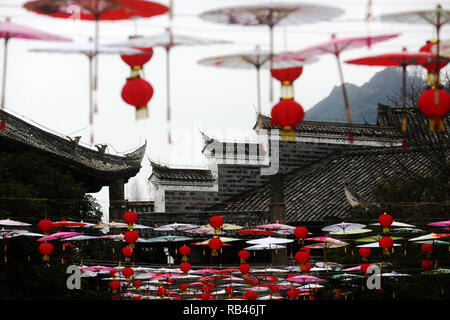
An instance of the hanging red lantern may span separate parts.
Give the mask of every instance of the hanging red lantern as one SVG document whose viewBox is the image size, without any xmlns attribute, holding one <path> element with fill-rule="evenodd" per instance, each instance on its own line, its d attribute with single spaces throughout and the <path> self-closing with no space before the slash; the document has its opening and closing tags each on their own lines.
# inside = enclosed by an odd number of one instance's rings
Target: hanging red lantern
<svg viewBox="0 0 450 320">
<path fill-rule="evenodd" d="M 109 272 L 109 273 L 112 277 L 116 277 L 115 276 L 119 271 L 118 270 L 114 268 L 115 269 L 111 269 Z"/>
<path fill-rule="evenodd" d="M 389 232 L 389 228 L 392 224 L 394 221 L 393 217 L 385 212 L 379 217 L 378 221 L 383 228 L 383 231 L 384 233 Z"/>
<path fill-rule="evenodd" d="M 211 296 L 209 292 L 204 292 L 200 295 L 200 299 L 203 300 L 210 300 Z"/>
<path fill-rule="evenodd" d="M 436 61 L 431 63 L 421 65 L 427 70 L 427 84 L 430 86 L 435 85 L 437 78 L 436 80 L 437 72 L 437 65 Z M 430 40 L 425 43 L 427 44 L 418 50 L 421 52 L 432 52 L 432 47 L 438 44 L 438 40 Z M 439 70 L 443 69 L 447 64 L 447 60 L 446 62 L 445 59 L 441 59 L 440 63 L 439 64 Z"/>
<path fill-rule="evenodd" d="M 239 269 L 239 270 L 243 275 L 245 277 L 247 275 L 251 268 L 249 264 L 240 264 Z"/>
<path fill-rule="evenodd" d="M 180 269 L 183 273 L 185 275 L 189 274 L 188 273 L 191 269 L 191 264 L 187 262 L 184 262 L 180 264 Z"/>
<path fill-rule="evenodd" d="M 206 283 L 203 287 L 202 285 L 201 291 L 204 293 L 210 292 L 211 290 L 211 289 Z"/>
<path fill-rule="evenodd" d="M 291 300 L 296 299 L 298 298 L 298 294 L 299 294 L 298 290 L 294 289 L 290 289 L 287 293 L 288 296 Z"/>
<path fill-rule="evenodd" d="M 137 49 L 146 52 L 141 54 L 125 55 L 121 55 L 121 59 L 131 68 L 131 76 L 129 77 L 134 77 L 139 74 L 139 70 L 142 70 L 144 65 L 152 58 L 153 54 L 153 48 L 150 47 L 146 48 L 137 47 L 134 49 Z"/>
<path fill-rule="evenodd" d="M 130 267 L 126 267 L 122 269 L 122 274 L 127 280 L 131 280 L 130 279 L 134 274 L 134 270 Z"/>
<path fill-rule="evenodd" d="M 228 295 L 229 298 L 232 298 L 233 288 L 232 286 L 227 286 L 226 288 L 225 286 L 225 291 Z"/>
<path fill-rule="evenodd" d="M 421 251 L 425 253 L 427 258 L 429 258 L 434 249 L 433 245 L 428 243 L 426 243 L 421 246 Z"/>
<path fill-rule="evenodd" d="M 42 231 L 44 235 L 49 235 L 49 234 L 53 227 L 53 224 L 51 220 L 47 219 L 42 219 L 44 220 L 40 220 L 38 224 L 39 229 Z"/>
<path fill-rule="evenodd" d="M 133 286 L 137 289 L 139 290 L 141 286 L 141 284 L 142 284 L 140 280 L 136 280 L 134 281 L 133 282 Z"/>
<path fill-rule="evenodd" d="M 433 267 L 433 262 L 430 260 L 423 260 L 421 264 L 422 268 L 426 271 L 432 269 Z"/>
<path fill-rule="evenodd" d="M 429 131 L 445 131 L 444 123 L 442 118 L 450 111 L 450 95 L 443 89 L 429 89 L 424 91 L 421 95 L 418 100 L 418 105 L 419 109 L 423 114 L 429 118 Z"/>
<path fill-rule="evenodd" d="M 116 280 L 111 280 L 109 284 L 110 287 L 113 293 L 114 295 L 120 287 L 120 281 Z"/>
<path fill-rule="evenodd" d="M 219 237 L 215 237 L 211 239 L 210 239 L 208 244 L 212 251 L 211 255 L 213 256 L 217 256 L 218 254 L 218 250 L 220 250 L 222 248 L 223 244 Z"/>
<path fill-rule="evenodd" d="M 302 245 L 304 244 L 304 239 L 308 236 L 309 232 L 307 228 L 302 226 L 301 226 L 294 228 L 294 234 L 298 239 L 298 243 Z"/>
<path fill-rule="evenodd" d="M 295 260 L 300 264 L 304 264 L 308 262 L 310 257 L 310 255 L 308 251 L 306 250 L 301 250 L 305 248 L 301 248 L 295 255 Z"/>
<path fill-rule="evenodd" d="M 180 288 L 181 293 L 183 293 L 188 289 L 188 285 L 184 283 L 183 283 L 179 285 L 179 290 Z"/>
<path fill-rule="evenodd" d="M 43 261 L 49 261 L 49 256 L 54 250 L 54 248 L 52 244 L 45 242 L 44 242 L 40 244 L 38 248 L 39 252 L 43 255 Z"/>
<path fill-rule="evenodd" d="M 239 259 L 240 257 L 240 262 L 241 264 L 245 263 L 245 260 L 249 259 L 250 255 L 250 252 L 246 250 L 240 250 L 238 253 Z"/>
<path fill-rule="evenodd" d="M 276 294 L 279 290 L 280 288 L 280 286 L 278 285 L 272 285 L 271 288 L 272 293 Z"/>
<path fill-rule="evenodd" d="M 361 256 L 363 261 L 367 261 L 369 259 L 366 259 L 370 256 L 371 252 L 370 248 L 364 248 L 364 247 L 359 249 L 359 253 Z"/>
<path fill-rule="evenodd" d="M 295 141 L 295 132 L 294 128 L 302 122 L 305 115 L 305 113 L 301 105 L 292 99 L 280 99 L 279 103 L 278 103 L 272 108 L 271 115 L 271 125 L 279 127 L 281 128 L 282 141 L 290 140 Z"/>
<path fill-rule="evenodd" d="M 220 229 L 224 223 L 224 218 L 221 216 L 214 216 L 210 218 L 209 223 L 214 229 L 215 234 L 219 233 L 220 231 Z"/>
<path fill-rule="evenodd" d="M 131 257 L 133 253 L 133 249 L 129 247 L 125 247 L 122 249 L 122 253 L 125 258 L 126 263 L 127 262 L 130 261 L 130 257 Z"/>
<path fill-rule="evenodd" d="M 132 211 L 128 211 L 123 215 L 123 219 L 128 225 L 129 230 L 132 230 L 133 228 L 133 224 L 137 221 L 138 217 L 138 215 L 136 212 Z"/>
<path fill-rule="evenodd" d="M 161 288 L 160 286 L 157 290 L 157 295 L 160 296 L 160 297 L 162 300 L 167 293 L 167 289 L 166 288 L 161 286 Z"/>
<path fill-rule="evenodd" d="M 290 67 L 292 68 L 274 69 L 271 70 L 271 75 L 281 83 L 281 97 L 284 99 L 294 99 L 294 93 L 293 82 L 302 74 L 303 68 L 301 67 Z"/>
<path fill-rule="evenodd" d="M 379 244 L 382 249 L 383 247 L 383 253 L 387 255 L 391 253 L 390 252 L 389 250 L 393 247 L 393 241 L 391 237 L 387 236 L 383 236 L 379 241 Z"/>
<path fill-rule="evenodd" d="M 247 290 L 244 295 L 245 299 L 250 300 L 256 300 L 258 298 L 258 294 L 255 292 L 251 290 Z"/>
<path fill-rule="evenodd" d="M 184 245 L 183 246 L 179 248 L 179 251 L 182 256 L 182 261 L 185 262 L 189 259 L 186 257 L 190 254 L 191 250 L 188 246 Z"/>
<path fill-rule="evenodd" d="M 122 98 L 126 103 L 131 105 L 136 108 L 136 120 L 144 119 L 149 117 L 148 107 L 147 105 L 152 97 L 153 95 L 153 88 L 149 82 L 139 77 L 128 79 L 122 90 L 121 94 Z"/>
<path fill-rule="evenodd" d="M 124 240 L 128 242 L 130 248 L 134 248 L 135 245 L 134 245 L 137 240 L 138 240 L 139 236 L 138 232 L 134 231 L 127 231 L 124 235 Z"/>
<path fill-rule="evenodd" d="M 370 266 L 371 265 L 366 263 L 361 265 L 361 270 L 365 276 L 367 274 L 367 270 Z"/>
<path fill-rule="evenodd" d="M 300 265 L 300 269 L 303 273 L 307 274 L 310 270 L 311 268 L 311 264 L 307 262 L 305 263 Z"/>
</svg>

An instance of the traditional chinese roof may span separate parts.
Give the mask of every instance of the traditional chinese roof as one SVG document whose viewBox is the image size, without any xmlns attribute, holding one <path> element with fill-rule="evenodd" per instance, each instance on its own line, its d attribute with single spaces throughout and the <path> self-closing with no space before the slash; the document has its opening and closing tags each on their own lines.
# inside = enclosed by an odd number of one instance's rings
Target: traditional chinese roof
<svg viewBox="0 0 450 320">
<path fill-rule="evenodd" d="M 132 152 L 121 156 L 105 153 L 105 149 L 99 148 L 95 150 L 83 146 L 79 144 L 79 137 L 71 138 L 64 138 L 58 135 L 53 134 L 16 117 L 6 112 L 0 111 L 1 116 L 5 116 L 6 122 L 6 129 L 0 131 L 0 145 L 3 150 L 38 152 L 52 159 L 66 167 L 77 172 L 84 177 L 101 184 L 107 185 L 107 181 L 113 180 L 118 178 L 126 180 L 134 176 L 139 172 L 146 147 L 146 143 Z"/>
<path fill-rule="evenodd" d="M 299 125 L 294 128 L 297 136 L 319 138 L 325 138 L 348 139 L 349 131 L 351 129 L 355 141 L 360 140 L 375 139 L 379 141 L 388 142 L 397 141 L 402 137 L 397 127 L 391 123 L 385 123 L 382 125 L 358 124 L 354 124 L 335 122 L 305 121 L 302 121 Z M 261 114 L 262 124 L 262 129 L 270 130 L 278 128 L 271 125 L 271 117 Z M 253 127 L 257 129 L 257 122 Z"/>
<path fill-rule="evenodd" d="M 288 222 L 315 221 L 321 221 L 327 218 L 337 217 L 343 218 L 351 214 L 351 204 L 348 200 L 345 189 L 349 186 L 366 202 L 374 201 L 372 191 L 377 185 L 390 179 L 396 179 L 402 177 L 407 177 L 404 167 L 411 171 L 421 174 L 431 171 L 426 165 L 429 161 L 422 151 L 416 150 L 405 152 L 400 148 L 372 148 L 359 150 L 349 150 L 337 153 L 331 157 L 324 159 L 294 173 L 285 176 L 285 190 L 286 218 Z M 251 192 L 231 200 L 222 208 L 214 208 L 232 211 L 258 210 L 262 212 L 269 212 L 271 199 L 268 184 Z"/>
<path fill-rule="evenodd" d="M 160 164 L 151 161 L 152 171 L 152 176 L 157 177 L 159 181 L 172 182 L 211 182 L 216 181 L 212 174 L 210 170 L 206 169 L 190 168 L 173 168 Z"/>
</svg>

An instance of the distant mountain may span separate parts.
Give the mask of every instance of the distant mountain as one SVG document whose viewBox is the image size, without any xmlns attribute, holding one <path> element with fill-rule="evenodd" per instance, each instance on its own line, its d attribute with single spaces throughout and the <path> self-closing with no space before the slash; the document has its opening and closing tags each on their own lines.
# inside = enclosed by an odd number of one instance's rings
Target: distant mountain
<svg viewBox="0 0 450 320">
<path fill-rule="evenodd" d="M 354 123 L 363 123 L 376 124 L 377 118 L 377 109 L 378 103 L 386 104 L 390 104 L 387 98 L 389 96 L 400 95 L 401 90 L 402 76 L 401 70 L 397 68 L 387 68 L 375 74 L 367 83 L 360 87 L 352 84 L 346 84 L 347 93 L 349 98 L 349 102 L 353 120 Z M 347 118 L 345 110 L 341 85 L 333 89 L 329 96 L 318 103 L 306 112 L 305 120 L 316 121 L 347 122 Z M 408 76 L 408 82 L 415 81 L 423 81 L 415 76 Z"/>
</svg>

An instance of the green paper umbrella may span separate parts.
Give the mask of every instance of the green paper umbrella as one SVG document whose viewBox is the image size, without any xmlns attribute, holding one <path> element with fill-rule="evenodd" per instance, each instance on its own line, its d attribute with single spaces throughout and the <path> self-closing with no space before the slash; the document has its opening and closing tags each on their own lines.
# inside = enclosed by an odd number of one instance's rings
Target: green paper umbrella
<svg viewBox="0 0 450 320">
<path fill-rule="evenodd" d="M 371 236 L 363 238 L 356 239 L 355 241 L 358 242 L 373 242 L 378 241 L 383 237 L 379 235 L 375 235 L 377 236 Z M 404 238 L 402 237 L 391 237 L 393 241 L 394 240 L 400 240 Z"/>
</svg>

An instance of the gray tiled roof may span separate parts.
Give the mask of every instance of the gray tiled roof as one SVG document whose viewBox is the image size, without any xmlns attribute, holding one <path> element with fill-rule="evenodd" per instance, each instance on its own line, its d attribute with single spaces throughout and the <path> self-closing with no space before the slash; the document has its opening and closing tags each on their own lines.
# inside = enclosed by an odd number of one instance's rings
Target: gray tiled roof
<svg viewBox="0 0 450 320">
<path fill-rule="evenodd" d="M 402 165 L 415 172 L 420 173 L 427 172 L 427 159 L 420 151 L 411 151 L 405 152 L 398 148 L 373 148 L 362 150 L 339 152 L 331 157 L 317 162 L 312 165 L 285 177 L 285 191 L 286 217 L 288 222 L 313 221 L 320 221 L 327 217 L 347 217 L 351 212 L 351 207 L 345 195 L 344 186 L 349 185 L 362 198 L 366 201 L 373 201 L 372 190 L 378 184 L 391 178 L 397 178 L 406 175 Z M 270 196 L 267 185 L 248 194 L 232 200 L 223 209 L 233 211 L 258 210 L 269 212 Z"/>
<path fill-rule="evenodd" d="M 185 181 L 194 182 L 211 182 L 215 180 L 210 170 L 205 169 L 183 168 L 171 168 L 164 165 L 158 164 L 154 162 L 151 162 L 152 170 L 152 175 L 154 175 L 161 181 L 168 181 L 181 182 Z"/>
<path fill-rule="evenodd" d="M 10 149 L 14 149 L 35 151 L 49 156 L 57 161 L 59 161 L 72 168 L 90 176 L 101 179 L 107 179 L 115 177 L 124 177 L 128 178 L 134 176 L 139 172 L 144 154 L 145 154 L 146 144 L 140 147 L 133 152 L 123 156 L 119 156 L 101 152 L 85 147 L 69 139 L 64 138 L 41 129 L 6 112 L 0 110 L 0 115 L 6 119 L 6 129 L 0 131 L 0 146 Z"/>
</svg>

